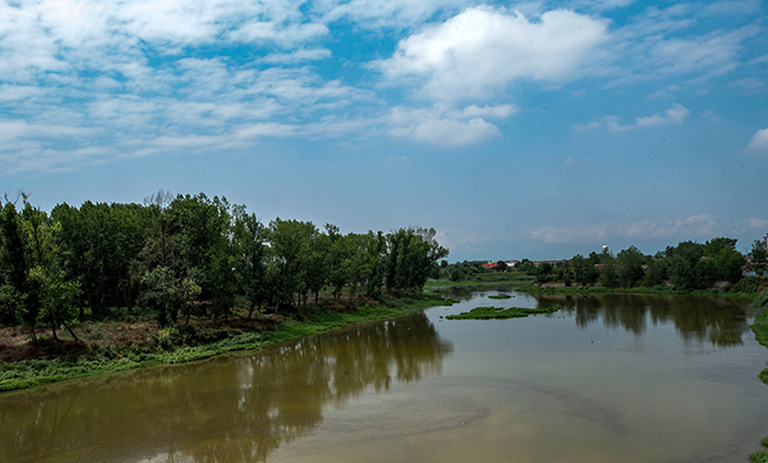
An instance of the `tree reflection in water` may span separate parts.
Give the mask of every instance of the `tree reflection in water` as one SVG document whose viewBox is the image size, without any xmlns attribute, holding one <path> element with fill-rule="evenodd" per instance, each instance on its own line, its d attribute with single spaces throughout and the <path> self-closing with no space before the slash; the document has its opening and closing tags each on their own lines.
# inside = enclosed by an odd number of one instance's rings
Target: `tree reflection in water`
<svg viewBox="0 0 768 463">
<path fill-rule="evenodd" d="M 359 326 L 286 344 L 255 355 L 227 358 L 191 365 L 155 368 L 126 374 L 54 386 L 41 390 L 7 396 L 0 399 L 0 454 L 13 462 L 78 461 L 260 462 L 281 445 L 305 434 L 322 422 L 324 407 L 330 404 L 340 406 L 370 387 L 378 391 L 387 390 L 394 381 L 409 382 L 441 373 L 443 358 L 453 350 L 452 344 L 442 340 L 423 312 L 408 317 Z"/>
<path fill-rule="evenodd" d="M 621 328 L 638 335 L 646 331 L 647 323 L 658 324 L 673 323 L 685 342 L 710 343 L 715 346 L 725 347 L 743 344 L 742 336 L 750 331 L 746 312 L 731 300 L 720 298 L 689 296 L 621 295 L 578 296 L 537 296 L 539 307 L 548 307 L 554 304 L 560 304 L 564 309 L 576 311 L 576 322 L 579 327 L 584 328 L 602 319 L 606 327 Z"/>
</svg>

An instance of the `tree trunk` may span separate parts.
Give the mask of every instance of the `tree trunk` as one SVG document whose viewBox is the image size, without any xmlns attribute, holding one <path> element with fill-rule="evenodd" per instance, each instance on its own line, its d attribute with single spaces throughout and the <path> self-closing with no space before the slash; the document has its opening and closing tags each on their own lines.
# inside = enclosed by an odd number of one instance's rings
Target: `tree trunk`
<svg viewBox="0 0 768 463">
<path fill-rule="evenodd" d="M 30 324 L 28 325 L 30 332 L 30 334 L 32 341 L 36 341 L 37 340 L 35 328 L 34 324 Z"/>
<path fill-rule="evenodd" d="M 57 341 L 61 340 L 57 337 L 55 317 L 51 314 L 49 314 L 49 320 L 52 331 L 53 338 Z"/>
<path fill-rule="evenodd" d="M 62 321 L 63 326 L 64 326 L 76 342 L 80 341 L 79 340 L 79 339 L 75 333 L 72 329 L 67 323 Z"/>
</svg>

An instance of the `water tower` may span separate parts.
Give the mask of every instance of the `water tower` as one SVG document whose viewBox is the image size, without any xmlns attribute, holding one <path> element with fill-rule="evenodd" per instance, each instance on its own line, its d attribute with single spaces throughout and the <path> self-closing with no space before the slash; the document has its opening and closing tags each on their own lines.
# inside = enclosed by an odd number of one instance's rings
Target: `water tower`
<svg viewBox="0 0 768 463">
<path fill-rule="evenodd" d="M 602 251 L 603 253 L 607 253 L 608 251 L 608 247 L 607 245 L 603 245 L 602 247 Z"/>
</svg>

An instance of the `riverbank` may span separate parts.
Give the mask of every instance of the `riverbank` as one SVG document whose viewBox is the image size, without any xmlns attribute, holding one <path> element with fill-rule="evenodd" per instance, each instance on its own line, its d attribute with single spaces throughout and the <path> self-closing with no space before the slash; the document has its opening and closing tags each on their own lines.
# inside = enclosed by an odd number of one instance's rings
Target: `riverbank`
<svg viewBox="0 0 768 463">
<path fill-rule="evenodd" d="M 492 273 L 488 274 L 478 274 L 475 278 L 456 281 L 441 279 L 428 279 L 424 287 L 425 292 L 442 288 L 457 287 L 476 287 L 480 288 L 502 284 L 516 287 L 521 286 L 529 285 L 534 281 L 535 277 L 527 275 L 502 273 Z"/>
<path fill-rule="evenodd" d="M 41 384 L 138 368 L 144 365 L 181 363 L 204 359 L 228 352 L 240 350 L 257 350 L 276 344 L 299 338 L 318 334 L 348 325 L 398 317 L 414 311 L 434 306 L 452 304 L 440 296 L 432 294 L 413 294 L 377 301 L 365 301 L 364 305 L 338 310 L 324 310 L 319 307 L 303 308 L 289 317 L 279 316 L 266 316 L 235 328 L 228 328 L 220 325 L 215 329 L 202 330 L 190 325 L 180 325 L 158 330 L 140 320 L 118 326 L 123 331 L 135 332 L 145 342 L 130 342 L 104 348 L 96 344 L 92 346 L 83 342 L 43 340 L 37 342 L 43 344 L 59 343 L 59 350 L 49 358 L 37 358 L 8 362 L 0 362 L 0 391 L 9 391 L 33 387 Z M 61 349 L 61 345 L 67 345 L 68 349 Z"/>
<path fill-rule="evenodd" d="M 675 295 L 712 296 L 718 296 L 749 300 L 753 299 L 758 295 L 755 293 L 725 292 L 720 292 L 716 289 L 696 290 L 684 290 L 669 288 L 663 288 L 655 287 L 611 288 L 596 286 L 560 286 L 556 285 L 544 286 L 539 286 L 528 284 L 516 287 L 516 290 L 530 294 L 600 295 L 621 294 Z"/>
<path fill-rule="evenodd" d="M 753 306 L 759 308 L 760 312 L 756 315 L 755 320 L 751 327 L 755 335 L 757 341 L 768 349 L 768 290 L 758 294 L 753 302 Z M 764 450 L 751 454 L 749 458 L 751 463 L 768 463 L 768 450 Z M 760 374 L 760 379 L 768 386 L 768 368 L 765 368 Z M 762 445 L 768 449 L 768 436 L 762 440 Z"/>
</svg>

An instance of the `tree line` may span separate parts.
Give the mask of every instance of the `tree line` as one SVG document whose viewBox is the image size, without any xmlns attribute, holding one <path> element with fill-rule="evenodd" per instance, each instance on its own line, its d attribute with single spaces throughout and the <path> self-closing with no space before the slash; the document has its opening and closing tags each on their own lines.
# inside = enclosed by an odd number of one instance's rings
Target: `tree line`
<svg viewBox="0 0 768 463">
<path fill-rule="evenodd" d="M 192 315 L 216 318 L 229 315 L 238 300 L 246 302 L 249 316 L 266 307 L 276 310 L 318 300 L 320 291 L 329 291 L 337 301 L 344 291 L 377 299 L 385 292 L 421 290 L 437 261 L 449 253 L 436 241 L 434 229 L 404 228 L 389 232 L 343 233 L 331 223 L 320 229 L 311 222 L 277 218 L 265 224 L 242 205 L 232 205 L 224 198 L 202 194 L 173 196 L 161 190 L 140 204 L 102 203 L 84 202 L 79 208 L 60 203 L 48 213 L 30 203 L 27 195 L 0 203 L 0 324 L 25 324 L 34 340 L 38 324 L 50 326 L 56 338 L 56 330 L 63 326 L 77 340 L 73 327 L 75 320 L 100 319 L 114 315 L 114 307 L 144 307 L 152 310 L 161 326 L 177 323 L 188 323 Z"/>
<path fill-rule="evenodd" d="M 695 290 L 709 288 L 719 282 L 738 283 L 742 280 L 742 268 L 748 257 L 754 260 L 766 259 L 766 248 L 762 241 L 754 241 L 747 257 L 736 249 L 736 238 L 717 237 L 702 243 L 691 241 L 680 242 L 675 246 L 669 246 L 653 255 L 646 255 L 633 245 L 615 254 L 605 251 L 600 253 L 592 252 L 587 256 L 578 254 L 567 260 L 537 263 L 525 258 L 509 271 L 534 276 L 537 283 L 561 282 L 568 286 L 576 284 L 584 286 L 598 285 L 611 288 L 652 287 L 672 287 L 685 290 Z M 482 265 L 484 261 L 466 261 L 440 267 L 440 278 L 456 281 L 489 272 Z M 507 265 L 502 261 L 498 261 L 497 268 L 507 270 Z"/>
</svg>

